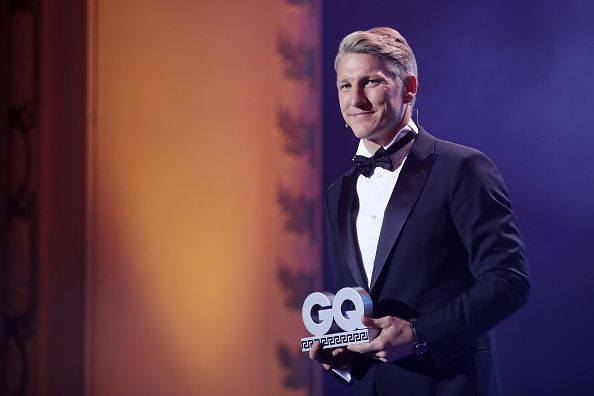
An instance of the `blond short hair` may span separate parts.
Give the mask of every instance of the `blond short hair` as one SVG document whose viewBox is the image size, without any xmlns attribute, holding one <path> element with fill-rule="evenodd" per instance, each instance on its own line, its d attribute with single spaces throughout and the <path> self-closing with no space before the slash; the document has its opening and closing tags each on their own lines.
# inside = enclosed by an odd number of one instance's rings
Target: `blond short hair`
<svg viewBox="0 0 594 396">
<path fill-rule="evenodd" d="M 346 54 L 350 53 L 375 55 L 383 60 L 389 72 L 400 78 L 403 83 L 406 77 L 411 75 L 418 77 L 416 58 L 411 48 L 404 37 L 400 33 L 394 29 L 386 27 L 377 27 L 364 31 L 356 31 L 346 36 L 341 42 L 334 63 L 335 70 L 338 71 L 338 66 L 342 57 Z"/>
</svg>

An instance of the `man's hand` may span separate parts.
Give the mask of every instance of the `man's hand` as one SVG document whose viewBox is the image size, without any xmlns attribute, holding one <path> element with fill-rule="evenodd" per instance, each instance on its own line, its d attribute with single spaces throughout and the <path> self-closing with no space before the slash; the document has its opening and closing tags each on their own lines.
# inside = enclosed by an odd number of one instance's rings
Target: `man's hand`
<svg viewBox="0 0 594 396">
<path fill-rule="evenodd" d="M 309 352 L 309 358 L 321 364 L 326 371 L 330 371 L 332 369 L 342 369 L 350 365 L 352 354 L 353 353 L 343 347 L 328 349 L 323 349 L 321 342 L 315 342 Z"/>
<path fill-rule="evenodd" d="M 413 353 L 414 337 L 412 329 L 409 322 L 396 317 L 387 316 L 377 319 L 363 317 L 361 321 L 366 327 L 373 328 L 377 328 L 380 332 L 376 338 L 369 343 L 348 345 L 348 350 L 369 355 L 383 362 L 388 362 L 403 358 Z"/>
</svg>

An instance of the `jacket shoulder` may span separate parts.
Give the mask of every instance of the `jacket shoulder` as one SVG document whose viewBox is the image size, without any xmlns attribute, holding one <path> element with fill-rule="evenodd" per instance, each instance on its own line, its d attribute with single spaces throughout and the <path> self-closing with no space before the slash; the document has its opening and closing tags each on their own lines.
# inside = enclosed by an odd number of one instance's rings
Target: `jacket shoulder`
<svg viewBox="0 0 594 396">
<path fill-rule="evenodd" d="M 488 158 L 484 153 L 477 149 L 440 139 L 436 139 L 435 149 L 437 154 L 442 157 L 453 160 L 462 161 L 477 157 Z"/>
</svg>

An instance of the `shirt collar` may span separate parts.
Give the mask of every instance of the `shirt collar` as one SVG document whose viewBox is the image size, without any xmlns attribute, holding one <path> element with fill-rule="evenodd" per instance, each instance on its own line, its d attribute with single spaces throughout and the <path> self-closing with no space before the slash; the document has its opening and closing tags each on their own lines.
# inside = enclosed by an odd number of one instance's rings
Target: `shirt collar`
<svg viewBox="0 0 594 396">
<path fill-rule="evenodd" d="M 386 149 L 399 140 L 407 134 L 407 132 L 412 131 L 416 136 L 418 133 L 418 128 L 416 124 L 411 119 L 387 144 L 383 146 Z M 361 138 L 355 155 L 361 155 L 367 157 L 373 156 L 373 153 L 369 152 L 363 143 L 363 139 Z"/>
</svg>

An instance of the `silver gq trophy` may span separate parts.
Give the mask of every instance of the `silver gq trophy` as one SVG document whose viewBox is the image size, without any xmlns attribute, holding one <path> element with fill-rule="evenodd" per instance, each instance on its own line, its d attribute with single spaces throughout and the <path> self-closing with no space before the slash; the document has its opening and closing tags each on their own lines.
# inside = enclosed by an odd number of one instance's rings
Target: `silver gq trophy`
<svg viewBox="0 0 594 396">
<path fill-rule="evenodd" d="M 361 287 L 347 287 L 338 291 L 337 295 L 327 292 L 314 292 L 308 295 L 303 304 L 302 311 L 302 316 L 305 327 L 314 336 L 301 339 L 301 347 L 303 352 L 309 351 L 315 341 L 319 341 L 324 349 L 340 347 L 346 345 L 363 343 L 371 341 L 378 333 L 377 329 L 365 327 L 360 321 L 363 316 L 373 316 L 373 305 L 369 294 Z"/>
</svg>

